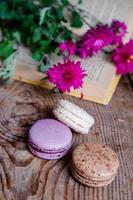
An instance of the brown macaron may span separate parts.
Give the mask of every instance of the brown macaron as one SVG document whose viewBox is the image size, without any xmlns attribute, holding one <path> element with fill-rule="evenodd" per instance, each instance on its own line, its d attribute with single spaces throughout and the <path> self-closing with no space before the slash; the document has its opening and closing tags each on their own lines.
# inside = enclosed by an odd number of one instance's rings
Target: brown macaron
<svg viewBox="0 0 133 200">
<path fill-rule="evenodd" d="M 99 144 L 86 143 L 82 143 L 82 144 L 76 147 L 73 152 L 72 157 L 71 167 L 71 171 L 73 175 L 78 181 L 87 186 L 94 187 L 98 187 L 105 186 L 112 182 L 114 179 L 116 175 L 118 169 L 119 163 L 119 161 L 115 152 L 109 147 L 105 145 Z"/>
</svg>

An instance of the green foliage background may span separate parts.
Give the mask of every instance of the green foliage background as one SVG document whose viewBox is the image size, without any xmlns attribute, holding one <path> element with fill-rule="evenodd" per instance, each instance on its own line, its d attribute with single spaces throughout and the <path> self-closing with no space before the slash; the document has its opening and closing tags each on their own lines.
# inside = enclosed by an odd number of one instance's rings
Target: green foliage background
<svg viewBox="0 0 133 200">
<path fill-rule="evenodd" d="M 67 0 L 0 0 L 0 27 L 2 31 L 3 38 L 0 44 L 0 58 L 4 59 L 10 55 L 14 50 L 14 44 L 23 44 L 27 46 L 32 50 L 33 54 L 33 58 L 40 61 L 41 56 L 44 53 L 48 54 L 52 52 L 58 52 L 58 47 L 60 42 L 66 40 L 70 40 L 75 38 L 75 35 L 71 31 L 67 29 L 64 23 L 66 23 L 68 19 L 64 15 L 64 9 L 68 9 L 69 12 L 71 12 L 71 25 L 78 28 L 82 26 L 82 21 L 79 14 L 74 10 L 73 10 L 69 1 Z"/>
</svg>

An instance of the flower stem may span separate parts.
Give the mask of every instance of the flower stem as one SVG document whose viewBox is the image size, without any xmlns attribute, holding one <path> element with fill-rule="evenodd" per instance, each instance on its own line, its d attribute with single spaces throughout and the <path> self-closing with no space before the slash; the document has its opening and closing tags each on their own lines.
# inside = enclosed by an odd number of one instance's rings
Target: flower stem
<svg viewBox="0 0 133 200">
<path fill-rule="evenodd" d="M 82 17 L 81 16 L 82 21 L 87 24 L 90 28 L 94 27 L 92 26 Z"/>
<path fill-rule="evenodd" d="M 86 17 L 93 21 L 97 24 L 101 24 L 101 20 L 100 22 L 97 18 L 87 11 L 87 13 L 85 10 L 78 8 L 78 11 L 84 13 L 86 13 L 86 16 L 84 17 Z M 88 17 L 88 15 L 89 15 L 89 16 Z"/>
<path fill-rule="evenodd" d="M 93 27 L 83 18 L 85 17 L 80 16 L 83 22 L 87 24 L 91 29 Z M 72 10 L 77 12 L 74 6 L 69 2 L 69 6 L 70 6 Z"/>
<path fill-rule="evenodd" d="M 133 81 L 130 74 L 127 74 L 127 77 L 130 85 L 133 90 Z"/>
</svg>

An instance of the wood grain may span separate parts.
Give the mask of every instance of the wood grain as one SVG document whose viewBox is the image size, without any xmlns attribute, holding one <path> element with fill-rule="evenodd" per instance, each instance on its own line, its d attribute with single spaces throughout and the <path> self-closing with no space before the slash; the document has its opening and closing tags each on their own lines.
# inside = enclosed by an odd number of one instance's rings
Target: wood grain
<svg viewBox="0 0 133 200">
<path fill-rule="evenodd" d="M 132 160 L 133 147 L 133 92 L 127 82 L 124 79 L 120 84 L 112 100 L 108 106 L 104 106 L 64 95 L 57 94 L 53 94 L 44 89 L 23 83 L 15 82 L 8 86 L 0 87 L 0 200 L 133 200 L 133 158 Z M 59 98 L 67 99 L 75 103 L 86 110 L 95 117 L 95 124 L 93 128 L 87 136 L 78 134 L 73 132 L 73 148 L 84 141 L 98 142 L 106 144 L 113 148 L 117 153 L 120 160 L 120 166 L 118 174 L 114 182 L 107 187 L 99 188 L 89 188 L 82 185 L 73 178 L 69 170 L 69 162 L 71 158 L 71 151 L 66 157 L 59 160 L 49 161 L 40 159 L 34 156 L 29 152 L 27 144 L 27 139 L 29 127 L 39 118 L 53 117 L 51 111 L 55 104 Z"/>
</svg>

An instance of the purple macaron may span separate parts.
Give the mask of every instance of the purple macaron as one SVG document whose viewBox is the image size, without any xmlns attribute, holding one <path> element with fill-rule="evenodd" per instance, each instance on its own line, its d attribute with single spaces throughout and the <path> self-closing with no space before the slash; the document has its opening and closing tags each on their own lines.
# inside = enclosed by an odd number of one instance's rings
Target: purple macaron
<svg viewBox="0 0 133 200">
<path fill-rule="evenodd" d="M 38 120 L 34 125 L 33 124 L 29 132 L 29 143 L 28 141 L 29 147 L 30 149 L 33 154 L 41 158 L 50 160 L 53 159 L 58 159 L 62 157 L 67 154 L 67 153 L 71 147 L 72 136 L 72 132 L 71 131 L 67 126 L 60 122 L 56 120 L 52 119 L 40 119 L 42 120 Z"/>
</svg>

